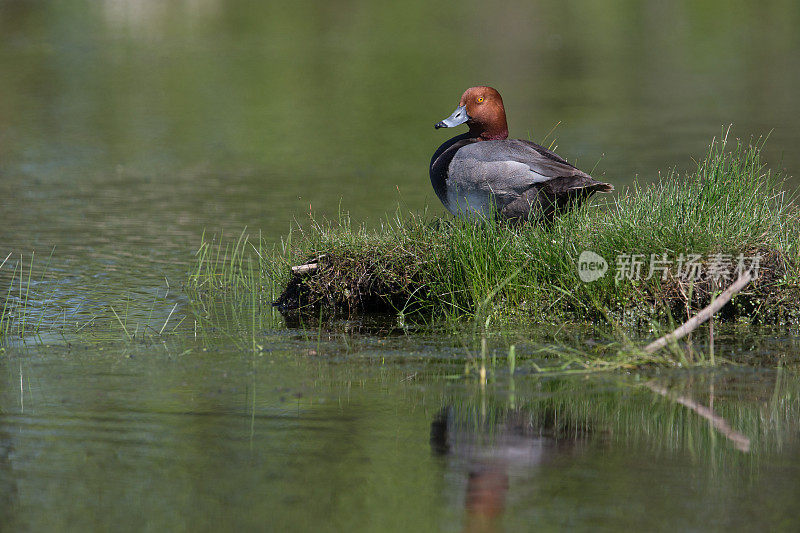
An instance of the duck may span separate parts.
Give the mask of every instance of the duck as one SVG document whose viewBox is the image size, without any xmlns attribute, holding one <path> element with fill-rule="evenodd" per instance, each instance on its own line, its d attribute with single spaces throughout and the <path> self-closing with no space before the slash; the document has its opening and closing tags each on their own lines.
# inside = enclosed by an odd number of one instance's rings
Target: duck
<svg viewBox="0 0 800 533">
<path fill-rule="evenodd" d="M 493 215 L 502 220 L 514 222 L 552 222 L 557 215 L 582 203 L 596 192 L 608 193 L 614 190 L 613 185 L 597 180 L 577 168 L 555 153 L 531 141 L 519 139 L 510 139 L 503 99 L 497 90 L 487 85 L 467 88 L 454 112 L 434 125 L 435 129 L 456 127 L 465 123 L 470 130 L 445 141 L 433 154 L 430 164 L 430 178 L 434 191 L 449 212 L 456 216 L 468 218 L 485 218 Z"/>
</svg>

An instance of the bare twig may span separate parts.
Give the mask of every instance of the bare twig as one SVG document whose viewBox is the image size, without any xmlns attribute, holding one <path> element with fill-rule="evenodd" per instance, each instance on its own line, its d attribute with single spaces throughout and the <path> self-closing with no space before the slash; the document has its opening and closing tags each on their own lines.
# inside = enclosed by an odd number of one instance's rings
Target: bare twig
<svg viewBox="0 0 800 533">
<path fill-rule="evenodd" d="M 176 302 L 169 314 L 164 324 L 158 334 L 161 335 L 166 327 L 167 324 L 178 304 L 177 302 Z"/>
<path fill-rule="evenodd" d="M 752 276 L 750 272 L 744 272 L 739 278 L 705 308 L 700 311 L 692 318 L 670 333 L 649 344 L 643 349 L 646 353 L 651 354 L 673 342 L 684 337 L 708 320 L 728 302 L 732 297 L 743 289 L 752 280 Z"/>
<path fill-rule="evenodd" d="M 11 256 L 13 252 L 9 252 L 8 254 L 2 262 L 1 264 L 0 262 L 0 268 L 2 268 L 5 264 L 7 261 Z"/>
</svg>

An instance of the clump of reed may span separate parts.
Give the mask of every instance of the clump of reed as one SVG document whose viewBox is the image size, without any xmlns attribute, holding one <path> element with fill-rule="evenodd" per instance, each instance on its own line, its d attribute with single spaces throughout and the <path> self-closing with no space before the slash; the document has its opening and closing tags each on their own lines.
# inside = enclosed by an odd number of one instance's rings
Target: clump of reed
<svg viewBox="0 0 800 533">
<path fill-rule="evenodd" d="M 22 338 L 32 335 L 38 335 L 43 326 L 43 322 L 52 292 L 41 300 L 38 292 L 34 295 L 36 285 L 43 282 L 52 257 L 52 251 L 40 273 L 34 271 L 35 254 L 31 253 L 26 266 L 25 256 L 21 254 L 15 259 L 10 251 L 4 258 L 0 259 L 0 287 L 4 287 L 0 292 L 0 346 L 13 337 Z M 36 295 L 36 304 L 32 303 Z"/>
<path fill-rule="evenodd" d="M 685 281 L 671 273 L 649 276 L 645 268 L 638 280 L 609 273 L 590 284 L 580 279 L 577 262 L 582 251 L 590 251 L 606 259 L 613 271 L 616 257 L 632 254 L 677 257 L 683 254 L 761 257 L 758 278 L 723 310 L 723 316 L 772 322 L 795 321 L 800 310 L 800 217 L 780 174 L 767 169 L 761 159 L 762 142 L 729 142 L 726 137 L 713 143 L 695 171 L 684 177 L 671 172 L 653 184 L 635 184 L 604 205 L 588 205 L 560 216 L 552 226 L 526 225 L 515 227 L 492 219 L 479 222 L 457 218 L 434 218 L 424 214 L 394 214 L 375 228 L 353 224 L 346 214 L 333 221 L 312 220 L 309 227 L 298 226 L 275 247 L 269 248 L 261 237 L 250 239 L 245 233 L 226 247 L 204 238 L 197 255 L 197 263 L 189 278 L 189 287 L 200 294 L 257 293 L 279 303 L 285 311 L 331 309 L 349 313 L 381 309 L 428 320 L 441 318 L 508 319 L 559 321 L 568 318 L 628 322 L 668 316 L 679 321 L 706 304 L 731 280 L 708 275 Z M 310 264 L 299 273 L 292 273 L 292 266 Z"/>
</svg>

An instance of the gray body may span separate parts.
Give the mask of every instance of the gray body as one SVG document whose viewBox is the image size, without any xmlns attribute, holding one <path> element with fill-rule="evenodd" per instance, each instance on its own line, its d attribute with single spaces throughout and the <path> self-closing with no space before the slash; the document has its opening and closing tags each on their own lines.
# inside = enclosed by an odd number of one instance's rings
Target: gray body
<svg viewBox="0 0 800 533">
<path fill-rule="evenodd" d="M 583 201 L 596 191 L 609 192 L 614 188 L 610 185 L 596 180 L 573 166 L 556 154 L 532 142 L 516 139 L 491 140 L 483 141 L 465 134 L 450 139 L 439 148 L 431 160 L 430 175 L 434 189 L 448 211 L 458 216 L 485 217 L 494 211 L 499 217 L 510 220 L 551 219 L 558 210 Z"/>
</svg>

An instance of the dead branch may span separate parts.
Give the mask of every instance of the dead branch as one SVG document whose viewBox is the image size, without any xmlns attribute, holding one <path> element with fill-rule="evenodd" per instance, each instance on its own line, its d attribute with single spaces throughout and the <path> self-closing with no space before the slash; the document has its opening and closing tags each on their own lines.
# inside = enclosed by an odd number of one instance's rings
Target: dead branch
<svg viewBox="0 0 800 533">
<path fill-rule="evenodd" d="M 700 311 L 693 317 L 672 332 L 651 343 L 643 349 L 646 353 L 651 354 L 673 342 L 686 336 L 712 317 L 718 311 L 736 294 L 742 290 L 752 280 L 752 276 L 750 272 L 744 272 L 739 278 L 705 308 Z"/>
</svg>

